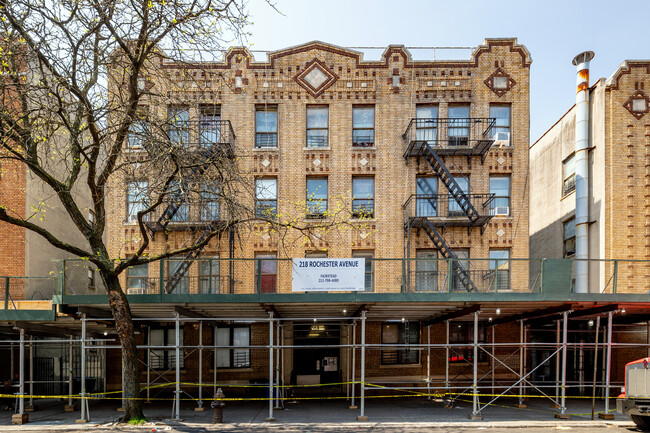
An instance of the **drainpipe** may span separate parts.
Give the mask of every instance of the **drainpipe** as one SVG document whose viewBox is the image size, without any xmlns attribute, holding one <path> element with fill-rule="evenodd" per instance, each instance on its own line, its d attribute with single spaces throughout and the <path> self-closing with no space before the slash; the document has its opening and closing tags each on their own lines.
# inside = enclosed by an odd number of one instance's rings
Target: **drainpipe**
<svg viewBox="0 0 650 433">
<path fill-rule="evenodd" d="M 575 286 L 575 293 L 585 293 L 589 292 L 588 276 L 589 264 L 587 260 L 589 256 L 588 225 L 589 220 L 588 203 L 589 186 L 588 182 L 589 112 L 589 62 L 594 56 L 593 51 L 586 51 L 576 56 L 572 63 L 576 66 L 577 72 L 576 112 L 575 129 L 575 145 L 576 209 L 575 213 L 576 223 Z"/>
</svg>

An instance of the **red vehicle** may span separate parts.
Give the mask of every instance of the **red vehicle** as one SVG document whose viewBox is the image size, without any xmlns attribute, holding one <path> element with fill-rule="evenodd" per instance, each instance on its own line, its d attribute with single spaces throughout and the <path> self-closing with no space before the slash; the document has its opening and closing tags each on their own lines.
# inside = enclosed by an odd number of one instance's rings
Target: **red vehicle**
<svg viewBox="0 0 650 433">
<path fill-rule="evenodd" d="M 650 432 L 650 358 L 643 358 L 626 364 L 625 369 L 625 385 L 624 392 L 617 399 L 616 408 L 619 413 L 629 415 L 638 428 Z"/>
</svg>

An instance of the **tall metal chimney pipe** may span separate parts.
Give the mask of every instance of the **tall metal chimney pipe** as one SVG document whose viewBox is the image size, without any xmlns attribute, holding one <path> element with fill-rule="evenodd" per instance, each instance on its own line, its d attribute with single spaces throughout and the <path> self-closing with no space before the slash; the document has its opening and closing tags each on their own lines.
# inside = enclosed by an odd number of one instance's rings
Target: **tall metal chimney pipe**
<svg viewBox="0 0 650 433">
<path fill-rule="evenodd" d="M 585 293 L 589 292 L 589 246 L 588 232 L 589 214 L 588 152 L 589 144 L 589 65 L 594 56 L 594 52 L 586 51 L 576 56 L 572 63 L 576 66 L 577 74 L 575 137 L 575 190 L 576 206 L 575 215 L 576 223 L 575 284 L 575 293 Z"/>
</svg>

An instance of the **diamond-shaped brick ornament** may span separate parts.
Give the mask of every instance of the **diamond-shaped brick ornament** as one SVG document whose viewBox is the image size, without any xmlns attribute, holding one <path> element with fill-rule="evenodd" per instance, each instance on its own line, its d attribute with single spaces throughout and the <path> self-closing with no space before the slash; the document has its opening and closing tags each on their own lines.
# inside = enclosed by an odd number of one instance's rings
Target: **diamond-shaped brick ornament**
<svg viewBox="0 0 650 433">
<path fill-rule="evenodd" d="M 650 112 L 650 98 L 644 94 L 644 92 L 638 89 L 623 105 L 637 120 L 641 119 L 644 115 Z"/>
<path fill-rule="evenodd" d="M 504 70 L 498 67 L 484 82 L 487 87 L 491 89 L 494 93 L 500 97 L 502 96 L 510 90 L 516 85 L 516 81 L 508 74 Z"/>
<path fill-rule="evenodd" d="M 268 159 L 264 159 L 261 164 L 265 167 L 268 167 L 271 163 Z"/>
<path fill-rule="evenodd" d="M 366 239 L 369 235 L 369 233 L 368 233 L 364 231 L 365 232 L 360 233 L 360 235 L 359 235 L 362 239 Z"/>
<path fill-rule="evenodd" d="M 321 165 L 321 163 L 320 159 L 316 158 L 318 159 L 316 159 L 311 163 L 317 167 Z"/>
<path fill-rule="evenodd" d="M 311 96 L 315 97 L 319 96 L 337 81 L 339 77 L 327 68 L 326 65 L 317 59 L 314 59 L 307 64 L 305 68 L 294 77 L 295 81 L 308 92 Z"/>
<path fill-rule="evenodd" d="M 264 241 L 268 241 L 270 239 L 270 235 L 267 233 L 265 233 L 261 235 L 261 237 Z"/>
<path fill-rule="evenodd" d="M 506 160 L 501 156 L 499 156 L 499 159 L 498 157 L 497 161 L 499 165 L 503 165 Z"/>
<path fill-rule="evenodd" d="M 496 233 L 499 238 L 503 236 L 506 233 L 502 230 L 504 229 L 499 229 Z"/>
<path fill-rule="evenodd" d="M 364 166 L 368 164 L 368 160 L 364 158 L 363 158 L 358 162 L 363 166 Z"/>
</svg>

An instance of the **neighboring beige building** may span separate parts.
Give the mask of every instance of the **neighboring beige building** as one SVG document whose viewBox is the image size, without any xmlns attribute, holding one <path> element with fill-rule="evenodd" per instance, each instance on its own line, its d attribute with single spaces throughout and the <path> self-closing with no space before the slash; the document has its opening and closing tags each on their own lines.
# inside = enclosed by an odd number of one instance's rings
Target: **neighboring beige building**
<svg viewBox="0 0 650 433">
<path fill-rule="evenodd" d="M 613 280 L 626 292 L 646 293 L 650 288 L 650 268 L 647 263 L 626 262 L 616 269 L 610 259 L 647 260 L 650 256 L 650 182 L 649 99 L 645 84 L 650 90 L 650 61 L 629 60 L 622 63 L 609 79 L 600 78 L 590 89 L 589 164 L 589 292 L 613 292 Z M 530 257 L 549 258 L 572 257 L 575 251 L 575 170 L 573 166 L 575 135 L 575 106 L 570 109 L 530 147 Z"/>
</svg>

